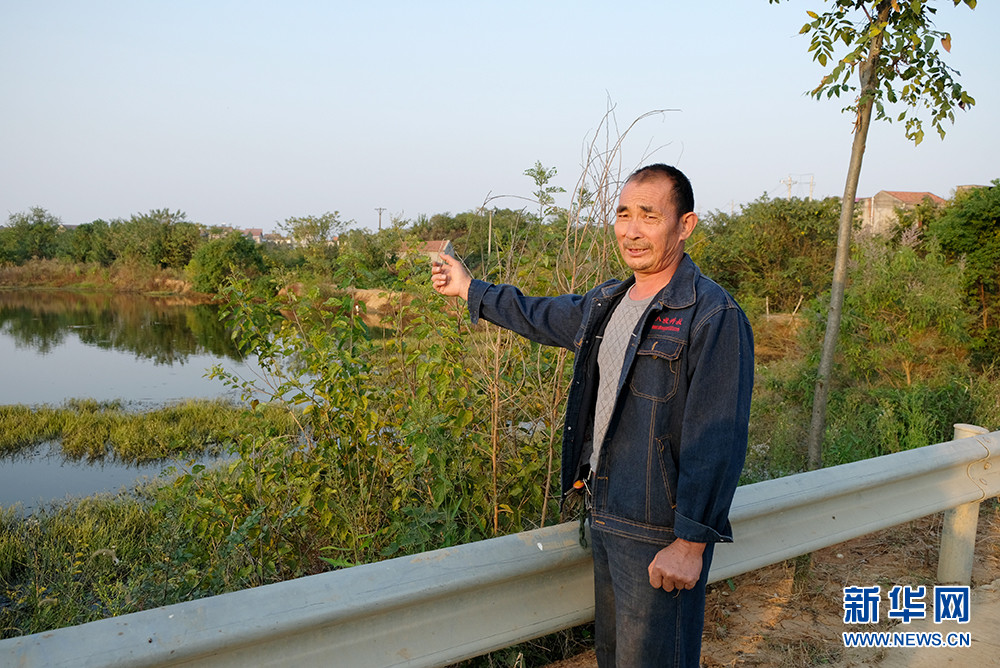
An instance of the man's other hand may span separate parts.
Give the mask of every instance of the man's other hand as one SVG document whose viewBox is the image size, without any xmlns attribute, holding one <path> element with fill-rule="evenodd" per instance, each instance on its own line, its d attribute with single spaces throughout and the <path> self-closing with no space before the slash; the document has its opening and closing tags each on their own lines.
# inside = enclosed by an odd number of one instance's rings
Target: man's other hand
<svg viewBox="0 0 1000 668">
<path fill-rule="evenodd" d="M 674 590 L 691 589 L 695 586 L 701 574 L 702 566 L 702 557 L 706 544 L 691 542 L 678 538 L 672 543 L 658 552 L 648 567 L 650 585 L 655 588 L 661 588 L 669 592 Z"/>
<path fill-rule="evenodd" d="M 440 262 L 432 262 L 432 286 L 439 293 L 446 296 L 457 296 L 467 301 L 469 289 L 472 278 L 465 266 L 458 260 L 444 253 L 439 253 Z"/>
</svg>

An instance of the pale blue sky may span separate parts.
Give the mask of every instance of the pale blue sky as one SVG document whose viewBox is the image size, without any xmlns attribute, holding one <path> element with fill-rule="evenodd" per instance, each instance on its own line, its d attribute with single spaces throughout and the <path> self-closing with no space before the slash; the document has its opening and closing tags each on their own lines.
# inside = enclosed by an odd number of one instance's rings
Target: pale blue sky
<svg viewBox="0 0 1000 668">
<path fill-rule="evenodd" d="M 285 218 L 337 210 L 361 227 L 375 228 L 378 206 L 403 217 L 476 209 L 489 194 L 530 195 L 533 183 L 521 173 L 538 161 L 559 171 L 556 184 L 571 189 L 581 174 L 582 154 L 611 102 L 622 129 L 646 111 L 667 108 L 680 110 L 641 121 L 625 144 L 625 167 L 639 161 L 647 146 L 660 147 L 651 158 L 676 164 L 691 176 L 700 213 L 737 206 L 763 195 L 785 196 L 788 176 L 803 182 L 792 193 L 804 197 L 812 174 L 816 196 L 841 195 L 850 149 L 852 120 L 837 99 L 817 101 L 805 95 L 823 73 L 807 56 L 808 39 L 797 32 L 821 0 L 793 0 L 774 7 L 763 0 L 591 2 L 418 2 L 54 1 L 0 1 L 0 220 L 37 204 L 71 225 L 163 208 L 185 211 L 194 222 L 272 229 Z M 942 143 L 932 131 L 918 148 L 905 139 L 900 124 L 872 124 L 859 193 L 862 197 L 881 190 L 928 190 L 947 198 L 955 186 L 1000 178 L 1000 85 L 997 2 L 981 2 L 975 11 L 941 0 L 937 25 L 953 34 L 951 62 L 978 105 L 959 116 Z M 524 202 L 499 200 L 494 204 L 519 208 Z"/>
</svg>

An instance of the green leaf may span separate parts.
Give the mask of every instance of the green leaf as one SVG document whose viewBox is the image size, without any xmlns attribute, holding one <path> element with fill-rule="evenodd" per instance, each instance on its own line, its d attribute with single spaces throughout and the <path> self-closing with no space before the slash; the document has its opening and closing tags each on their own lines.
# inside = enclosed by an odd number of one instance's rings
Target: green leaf
<svg viewBox="0 0 1000 668">
<path fill-rule="evenodd" d="M 456 420 L 455 427 L 459 429 L 466 427 L 470 423 L 472 422 L 474 416 L 471 410 L 466 409 L 461 411 L 458 415 Z"/>
</svg>

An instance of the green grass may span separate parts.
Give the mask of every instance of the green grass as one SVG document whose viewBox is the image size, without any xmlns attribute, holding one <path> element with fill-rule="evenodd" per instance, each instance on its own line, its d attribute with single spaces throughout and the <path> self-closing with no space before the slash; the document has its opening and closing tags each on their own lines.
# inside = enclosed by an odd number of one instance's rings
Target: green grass
<svg viewBox="0 0 1000 668">
<path fill-rule="evenodd" d="M 176 456 L 220 452 L 240 435 L 263 428 L 263 424 L 281 434 L 295 434 L 298 428 L 287 411 L 277 407 L 265 407 L 261 413 L 252 415 L 243 408 L 224 400 L 191 400 L 146 411 L 131 411 L 119 401 L 70 400 L 60 407 L 13 405 L 0 405 L 0 456 L 9 456 L 23 452 L 48 441 L 59 441 L 63 455 L 68 459 L 98 461 L 108 457 L 123 463 L 140 463 Z"/>
<path fill-rule="evenodd" d="M 184 550 L 161 508 L 186 503 L 173 486 L 153 484 L 134 494 L 98 495 L 75 501 L 54 503 L 25 517 L 20 507 L 0 508 L 0 637 L 14 637 L 173 603 L 178 598 L 177 574 L 184 562 Z M 0 406 L 0 456 L 12 456 L 46 442 L 59 442 L 65 458 L 134 463 L 220 452 L 243 434 L 271 435 L 299 433 L 289 411 L 275 406 L 260 406 L 253 413 L 224 400 L 194 400 L 145 411 L 129 410 L 119 401 L 72 400 L 59 407 L 14 405 Z"/>
<path fill-rule="evenodd" d="M 146 579 L 142 577 L 155 553 L 149 542 L 158 524 L 150 505 L 132 497 L 101 495 L 35 513 L 26 519 L 15 508 L 0 509 L 0 639 L 34 633 L 142 609 L 157 603 L 144 594 Z"/>
</svg>

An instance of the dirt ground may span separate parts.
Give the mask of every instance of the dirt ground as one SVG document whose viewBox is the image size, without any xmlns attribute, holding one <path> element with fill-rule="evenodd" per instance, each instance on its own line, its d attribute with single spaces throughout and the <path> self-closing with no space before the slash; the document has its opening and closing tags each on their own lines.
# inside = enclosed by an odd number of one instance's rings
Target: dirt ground
<svg viewBox="0 0 1000 668">
<path fill-rule="evenodd" d="M 938 514 L 814 552 L 806 575 L 796 582 L 794 560 L 774 565 L 711 586 L 708 591 L 702 665 L 706 667 L 758 666 L 772 668 L 801 668 L 809 666 L 848 668 L 873 665 L 873 651 L 844 650 L 841 633 L 852 628 L 843 623 L 843 587 L 882 585 L 883 599 L 892 585 L 934 585 L 943 515 Z M 988 585 L 1000 579 L 1000 507 L 995 500 L 982 504 L 972 580 L 973 587 Z M 597 666 L 592 651 L 552 665 L 547 668 L 589 668 Z M 887 630 L 891 625 L 883 621 L 877 626 L 855 630 Z"/>
</svg>

